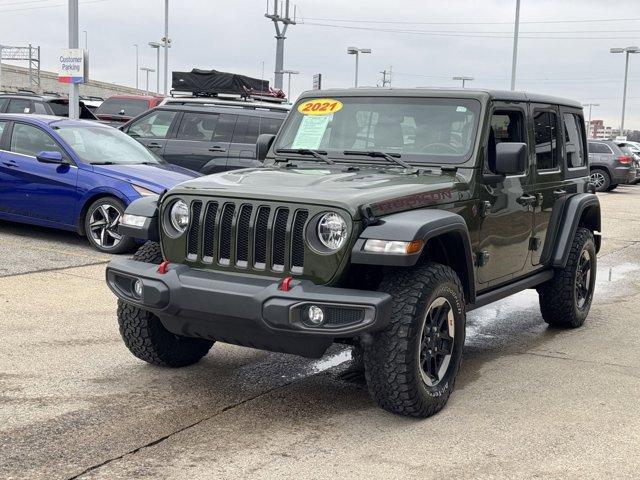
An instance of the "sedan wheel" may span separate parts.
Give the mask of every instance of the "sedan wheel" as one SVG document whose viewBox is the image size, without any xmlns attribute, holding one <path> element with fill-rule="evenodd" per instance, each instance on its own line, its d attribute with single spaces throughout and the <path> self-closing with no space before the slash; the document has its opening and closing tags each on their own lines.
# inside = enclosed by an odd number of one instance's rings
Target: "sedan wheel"
<svg viewBox="0 0 640 480">
<path fill-rule="evenodd" d="M 107 253 L 121 253 L 132 249 L 135 244 L 134 240 L 128 237 L 124 237 L 118 233 L 118 226 L 125 209 L 124 203 L 115 198 L 106 197 L 98 200 L 91 205 L 88 209 L 85 218 L 85 232 L 87 237 L 90 242 L 97 250 Z"/>
</svg>

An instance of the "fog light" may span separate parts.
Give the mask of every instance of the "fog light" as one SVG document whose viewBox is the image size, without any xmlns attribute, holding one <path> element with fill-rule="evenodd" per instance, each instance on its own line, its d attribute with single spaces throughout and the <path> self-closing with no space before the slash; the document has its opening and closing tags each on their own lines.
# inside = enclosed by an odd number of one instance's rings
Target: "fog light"
<svg viewBox="0 0 640 480">
<path fill-rule="evenodd" d="M 143 293 L 143 285 L 141 281 L 139 279 L 134 282 L 134 294 L 137 298 L 141 298 Z"/>
<path fill-rule="evenodd" d="M 316 325 L 321 325 L 324 320 L 324 313 L 322 309 L 317 306 L 313 305 L 308 308 L 308 319 L 311 324 Z"/>
</svg>

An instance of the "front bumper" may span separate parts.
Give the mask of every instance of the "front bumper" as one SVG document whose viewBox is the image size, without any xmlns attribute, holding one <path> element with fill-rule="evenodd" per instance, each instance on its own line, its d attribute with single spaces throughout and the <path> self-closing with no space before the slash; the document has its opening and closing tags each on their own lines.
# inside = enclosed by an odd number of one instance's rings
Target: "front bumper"
<svg viewBox="0 0 640 480">
<path fill-rule="evenodd" d="M 289 291 L 281 291 L 279 279 L 193 269 L 185 265 L 171 265 L 165 274 L 158 273 L 156 265 L 125 259 L 115 259 L 110 262 L 106 271 L 107 282 L 116 297 L 156 314 L 167 329 L 178 335 L 205 338 L 262 349 L 314 357 L 320 357 L 336 338 L 351 337 L 383 328 L 388 322 L 391 314 L 391 297 L 386 293 L 321 286 L 306 280 L 293 280 Z M 325 322 L 319 326 L 312 325 L 305 313 L 312 304 L 321 307 L 325 315 Z M 141 297 L 136 297 L 133 286 L 136 280 L 140 280 L 143 286 Z"/>
</svg>

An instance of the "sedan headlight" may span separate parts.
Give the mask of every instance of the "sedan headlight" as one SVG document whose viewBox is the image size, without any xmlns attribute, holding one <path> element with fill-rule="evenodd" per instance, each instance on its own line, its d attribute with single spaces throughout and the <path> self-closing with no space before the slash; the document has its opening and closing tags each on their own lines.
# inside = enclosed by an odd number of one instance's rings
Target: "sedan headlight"
<svg viewBox="0 0 640 480">
<path fill-rule="evenodd" d="M 182 200 L 177 200 L 172 206 L 170 212 L 170 218 L 171 224 L 180 234 L 185 231 L 189 223 L 190 218 L 189 209 L 188 205 Z"/>
<path fill-rule="evenodd" d="M 347 237 L 347 224 L 343 217 L 336 213 L 332 212 L 323 215 L 318 222 L 317 231 L 318 237 L 321 243 L 330 250 L 339 250 L 344 244 Z"/>
</svg>

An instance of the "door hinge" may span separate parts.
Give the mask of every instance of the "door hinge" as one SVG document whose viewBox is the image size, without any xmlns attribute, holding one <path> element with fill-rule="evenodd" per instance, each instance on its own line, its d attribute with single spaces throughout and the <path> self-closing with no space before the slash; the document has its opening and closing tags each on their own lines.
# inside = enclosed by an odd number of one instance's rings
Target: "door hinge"
<svg viewBox="0 0 640 480">
<path fill-rule="evenodd" d="M 537 251 L 540 247 L 541 243 L 540 238 L 536 237 L 531 237 L 529 241 L 529 250 L 533 251 Z"/>
<path fill-rule="evenodd" d="M 480 251 L 476 253 L 476 266 L 480 267 L 485 266 L 488 262 L 490 257 L 490 253 L 487 251 Z"/>
<path fill-rule="evenodd" d="M 490 201 L 483 201 L 480 205 L 480 206 L 478 211 L 480 218 L 485 218 L 488 214 L 490 211 L 492 205 Z"/>
</svg>

